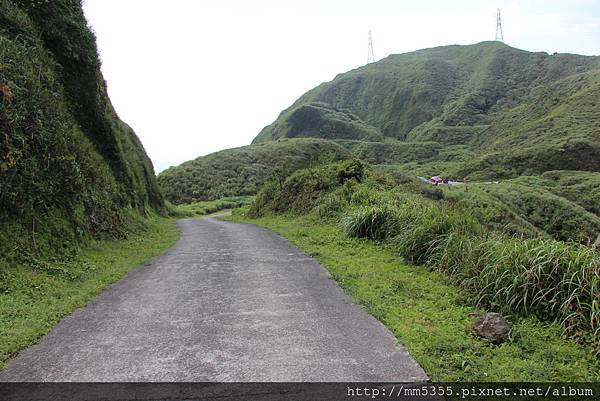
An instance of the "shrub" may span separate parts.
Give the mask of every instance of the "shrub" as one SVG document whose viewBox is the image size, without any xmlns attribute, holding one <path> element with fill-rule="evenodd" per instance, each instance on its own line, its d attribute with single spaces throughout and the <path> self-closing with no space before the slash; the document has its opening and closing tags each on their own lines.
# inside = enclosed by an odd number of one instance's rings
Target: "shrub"
<svg viewBox="0 0 600 401">
<path fill-rule="evenodd" d="M 338 165 L 333 164 L 314 168 L 298 170 L 290 176 L 281 184 L 276 180 L 271 180 L 263 186 L 249 212 L 249 216 L 256 217 L 264 214 L 268 212 L 281 212 L 304 213 L 308 212 L 316 206 L 322 194 L 325 194 L 340 185 L 337 176 L 337 171 Z"/>
<path fill-rule="evenodd" d="M 441 189 L 436 186 L 434 186 L 427 184 L 422 184 L 419 189 L 419 193 L 423 196 L 430 199 L 435 200 L 441 200 L 445 198 L 445 194 L 444 193 Z"/>
<path fill-rule="evenodd" d="M 171 217 L 179 218 L 203 216 L 223 210 L 238 208 L 252 203 L 253 197 L 247 196 L 241 196 L 239 197 L 232 197 L 224 198 L 212 201 L 204 201 L 189 203 L 191 204 L 173 205 L 167 201 L 167 208 L 168 212 Z"/>
<path fill-rule="evenodd" d="M 274 184 L 265 187 L 261 192 L 262 199 L 254 204 L 268 204 L 268 210 L 276 211 L 279 205 L 283 211 L 311 210 L 316 204 L 319 217 L 332 217 L 341 214 L 346 235 L 380 241 L 385 241 L 410 263 L 427 266 L 448 276 L 476 305 L 507 314 L 533 315 L 540 319 L 560 322 L 568 333 L 588 339 L 592 336 L 600 343 L 600 253 L 594 249 L 579 244 L 544 238 L 533 239 L 522 236 L 511 236 L 493 231 L 479 220 L 484 216 L 494 216 L 499 225 L 507 210 L 495 208 L 499 201 L 477 208 L 477 200 L 495 200 L 484 189 L 465 193 L 469 198 L 445 196 L 445 202 L 435 202 L 418 193 L 421 185 L 407 188 L 400 186 L 390 187 L 388 181 L 380 177 L 374 179 L 367 173 L 361 183 L 351 179 L 340 186 L 337 176 L 339 165 L 300 171 L 289 177 L 281 187 Z"/>
<path fill-rule="evenodd" d="M 390 236 L 395 234 L 401 221 L 401 217 L 398 209 L 390 204 L 382 204 L 363 206 L 353 210 L 344 217 L 343 222 L 346 233 L 351 236 L 361 238 L 367 238 L 375 240 L 382 240 Z"/>
<path fill-rule="evenodd" d="M 365 171 L 365 166 L 360 160 L 356 159 L 352 159 L 343 162 L 338 165 L 337 170 L 337 174 L 339 183 L 342 184 L 349 180 L 354 179 L 358 182 L 362 181 Z"/>
<path fill-rule="evenodd" d="M 328 162 L 344 160 L 352 157 L 351 153 L 333 142 L 311 138 L 299 138 L 259 144 L 224 150 L 186 162 L 179 166 L 169 168 L 158 175 L 158 181 L 166 198 L 173 203 L 178 204 L 200 201 L 206 201 L 235 196 L 256 195 L 264 184 L 275 179 L 281 185 L 296 170 L 324 164 Z"/>
</svg>

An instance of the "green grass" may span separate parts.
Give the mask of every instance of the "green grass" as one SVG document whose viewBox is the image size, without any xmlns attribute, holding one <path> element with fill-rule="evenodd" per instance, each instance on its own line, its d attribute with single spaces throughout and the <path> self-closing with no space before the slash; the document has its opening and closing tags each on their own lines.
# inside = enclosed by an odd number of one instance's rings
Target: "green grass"
<svg viewBox="0 0 600 401">
<path fill-rule="evenodd" d="M 600 232 L 600 220 L 595 202 L 597 197 L 596 190 L 585 182 L 571 187 L 552 182 L 539 176 L 530 176 L 512 180 L 502 181 L 496 184 L 482 183 L 470 183 L 467 191 L 462 187 L 443 188 L 445 201 L 454 203 L 472 211 L 482 223 L 496 229 L 510 234 L 519 233 L 532 237 L 541 235 L 565 241 L 572 241 L 584 243 L 593 243 Z M 567 172 L 553 172 L 567 178 Z"/>
<path fill-rule="evenodd" d="M 558 323 L 568 335 L 584 344 L 594 344 L 600 348 L 600 342 L 597 268 L 600 262 L 600 253 L 586 242 L 582 244 L 557 240 L 530 224 L 533 229 L 529 236 L 513 233 L 490 223 L 497 209 L 485 210 L 489 205 L 477 203 L 482 194 L 466 187 L 442 190 L 390 172 L 368 170 L 357 179 L 339 180 L 339 171 L 347 162 L 296 171 L 280 185 L 272 182 L 263 188 L 247 212 L 249 217 L 258 217 L 273 214 L 315 215 L 341 224 L 348 236 L 379 241 L 386 244 L 409 263 L 423 265 L 446 275 L 452 283 L 468 291 L 468 302 L 496 312 L 524 317 L 534 316 L 545 321 Z M 564 228 L 569 226 L 569 213 L 563 213 L 559 222 Z M 553 213 L 561 211 L 550 203 L 550 207 L 539 206 Z M 455 197 L 459 194 L 480 194 L 473 198 Z M 500 186 L 495 184 L 490 184 L 491 189 Z"/>
<path fill-rule="evenodd" d="M 166 199 L 175 204 L 181 204 L 220 199 L 227 197 L 255 195 L 266 181 L 274 175 L 286 176 L 297 169 L 326 162 L 351 158 L 352 153 L 333 142 L 319 139 L 298 138 L 225 150 L 192 160 L 162 172 L 157 179 Z"/>
<path fill-rule="evenodd" d="M 467 305 L 464 294 L 451 284 L 444 275 L 419 267 L 406 265 L 390 248 L 364 239 L 348 238 L 337 225 L 309 215 L 301 216 L 280 215 L 250 219 L 237 212 L 230 220 L 260 225 L 273 229 L 319 260 L 351 298 L 388 327 L 405 346 L 434 381 L 596 381 L 600 379 L 600 368 L 592 347 L 584 347 L 562 336 L 560 325 L 540 322 L 534 318 L 510 317 L 513 326 L 509 341 L 499 346 L 477 338 L 471 332 L 471 325 L 480 310 Z"/>
<path fill-rule="evenodd" d="M 93 241 L 67 256 L 48 260 L 32 258 L 27 264 L 17 265 L 9 265 L 0 260 L 0 370 L 4 367 L 9 359 L 25 348 L 35 343 L 62 319 L 78 308 L 82 307 L 105 288 L 119 280 L 130 271 L 172 246 L 179 237 L 179 233 L 172 219 L 154 216 L 147 219 L 146 227 L 122 240 L 113 240 Z"/>
<path fill-rule="evenodd" d="M 176 204 L 235 195 L 256 194 L 285 158 L 298 158 L 291 141 L 317 139 L 334 141 L 363 161 L 382 168 L 394 168 L 413 176 L 441 175 L 458 180 L 468 179 L 470 183 L 493 180 L 511 180 L 495 188 L 481 188 L 466 195 L 449 196 L 443 201 L 456 202 L 474 208 L 478 218 L 494 229 L 533 237 L 543 235 L 558 239 L 585 242 L 595 239 L 600 231 L 598 179 L 593 175 L 600 171 L 599 147 L 600 105 L 600 57 L 523 51 L 495 41 L 463 46 L 444 46 L 391 56 L 339 75 L 305 93 L 257 136 L 251 146 L 216 153 L 187 163 L 161 174 L 159 180 L 168 197 Z M 575 183 L 568 177 L 550 178 L 543 175 L 560 170 L 576 170 L 585 183 Z M 534 180 L 518 181 L 521 176 L 535 176 Z M 537 178 L 550 186 L 539 185 L 533 181 Z M 288 174 L 279 174 L 281 185 Z"/>
<path fill-rule="evenodd" d="M 241 196 L 239 197 L 231 197 L 210 201 L 205 201 L 193 202 L 188 204 L 174 205 L 167 203 L 167 209 L 170 216 L 175 218 L 196 217 L 209 215 L 218 212 L 237 208 L 251 204 L 253 202 L 254 198 L 250 196 Z"/>
<path fill-rule="evenodd" d="M 398 164 L 416 161 L 425 162 L 438 157 L 441 157 L 442 145 L 436 142 L 405 142 L 389 139 L 384 142 L 374 142 L 355 140 L 336 140 L 336 142 L 348 149 L 358 158 L 368 163 L 377 165 L 382 164 Z"/>
<path fill-rule="evenodd" d="M 270 131 L 275 135 L 268 139 L 307 137 L 316 137 L 326 139 L 339 139 L 373 141 L 382 141 L 384 138 L 379 129 L 367 124 L 358 117 L 347 110 L 341 109 L 337 109 L 326 103 L 318 102 L 312 102 L 298 106 L 283 113 Z"/>
</svg>

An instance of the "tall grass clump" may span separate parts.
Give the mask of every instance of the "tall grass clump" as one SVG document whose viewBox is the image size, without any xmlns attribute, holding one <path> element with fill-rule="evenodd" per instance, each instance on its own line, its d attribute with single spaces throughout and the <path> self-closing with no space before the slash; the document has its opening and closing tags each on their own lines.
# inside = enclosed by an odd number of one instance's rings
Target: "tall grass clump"
<svg viewBox="0 0 600 401">
<path fill-rule="evenodd" d="M 474 236 L 483 235 L 484 231 L 481 225 L 465 211 L 445 205 L 435 205 L 419 208 L 415 205 L 407 209 L 403 216 L 404 218 L 393 240 L 393 245 L 400 254 L 410 262 L 416 264 L 424 264 L 433 256 L 439 243 L 444 241 L 449 236 L 463 235 Z"/>
<path fill-rule="evenodd" d="M 561 324 L 567 333 L 577 337 L 587 337 L 590 333 L 600 343 L 600 253 L 591 247 L 548 239 L 502 238 L 479 238 L 462 235 L 451 235 L 439 241 L 433 248 L 433 257 L 428 261 L 428 265 L 446 274 L 461 288 L 470 295 L 478 306 L 489 308 L 507 314 L 534 315 L 542 320 L 555 321 Z"/>
<path fill-rule="evenodd" d="M 349 236 L 384 240 L 409 262 L 418 265 L 423 264 L 448 276 L 478 306 L 510 315 L 535 316 L 542 320 L 559 322 L 568 334 L 579 338 L 593 338 L 600 343 L 600 253 L 592 247 L 549 239 L 527 239 L 520 237 L 506 237 L 486 231 L 482 225 L 465 210 L 453 205 L 406 200 L 402 203 L 382 202 L 356 207 L 346 214 L 343 221 L 346 232 Z"/>
<path fill-rule="evenodd" d="M 560 323 L 568 334 L 585 342 L 593 341 L 600 346 L 600 252 L 592 247 L 572 242 L 561 241 L 544 236 L 537 238 L 516 235 L 510 236 L 503 230 L 495 231 L 482 222 L 476 212 L 446 197 L 441 201 L 434 201 L 415 191 L 368 174 L 359 179 L 341 180 L 338 171 L 351 171 L 338 165 L 298 171 L 291 176 L 281 185 L 275 182 L 263 188 L 252 208 L 258 211 L 305 213 L 313 209 L 320 218 L 341 218 L 346 235 L 383 242 L 410 263 L 441 272 L 462 290 L 469 302 L 481 307 L 508 315 L 535 316 L 541 320 Z"/>
<path fill-rule="evenodd" d="M 382 240 L 396 233 L 402 219 L 400 210 L 396 207 L 388 203 L 361 206 L 353 210 L 344 217 L 343 222 L 346 233 L 350 236 L 361 238 L 367 238 L 375 240 Z"/>
</svg>

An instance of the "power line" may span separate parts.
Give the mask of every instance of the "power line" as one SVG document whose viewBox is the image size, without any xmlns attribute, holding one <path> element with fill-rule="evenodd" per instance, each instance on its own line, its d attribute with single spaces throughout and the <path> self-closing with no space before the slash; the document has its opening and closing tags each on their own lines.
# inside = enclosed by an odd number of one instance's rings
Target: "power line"
<svg viewBox="0 0 600 401">
<path fill-rule="evenodd" d="M 497 12 L 497 16 L 496 21 L 497 19 L 495 40 L 504 42 L 501 17 L 501 11 L 498 7 Z"/>
<path fill-rule="evenodd" d="M 375 58 L 373 48 L 372 37 L 372 33 L 373 32 L 369 31 L 368 38 L 368 55 L 367 64 L 370 63 L 375 62 Z"/>
</svg>

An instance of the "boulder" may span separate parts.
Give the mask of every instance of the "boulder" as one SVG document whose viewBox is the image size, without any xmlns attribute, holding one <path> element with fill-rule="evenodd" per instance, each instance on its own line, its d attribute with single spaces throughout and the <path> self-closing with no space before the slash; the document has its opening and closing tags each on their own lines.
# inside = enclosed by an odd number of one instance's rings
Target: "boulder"
<svg viewBox="0 0 600 401">
<path fill-rule="evenodd" d="M 599 234 L 596 240 L 595 243 L 596 248 L 600 249 L 600 235 Z"/>
<path fill-rule="evenodd" d="M 485 313 L 474 323 L 473 330 L 476 335 L 487 339 L 496 344 L 502 343 L 506 338 L 510 331 L 511 327 L 507 320 L 501 315 L 497 313 Z"/>
</svg>

